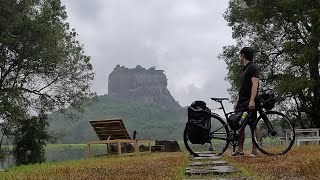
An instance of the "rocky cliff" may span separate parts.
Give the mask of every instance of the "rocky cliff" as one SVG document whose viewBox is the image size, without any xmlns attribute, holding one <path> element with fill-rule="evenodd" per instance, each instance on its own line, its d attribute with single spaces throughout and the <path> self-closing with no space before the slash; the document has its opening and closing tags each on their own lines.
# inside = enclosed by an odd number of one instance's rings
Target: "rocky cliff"
<svg viewBox="0 0 320 180">
<path fill-rule="evenodd" d="M 117 65 L 109 76 L 108 87 L 108 94 L 111 96 L 126 98 L 137 99 L 145 101 L 150 103 L 155 104 L 163 108 L 180 108 L 179 104 L 171 95 L 167 87 L 167 80 L 163 70 L 156 70 L 154 67 L 147 69 L 144 68 L 139 65 L 132 69 L 127 68 L 123 66 Z"/>
</svg>

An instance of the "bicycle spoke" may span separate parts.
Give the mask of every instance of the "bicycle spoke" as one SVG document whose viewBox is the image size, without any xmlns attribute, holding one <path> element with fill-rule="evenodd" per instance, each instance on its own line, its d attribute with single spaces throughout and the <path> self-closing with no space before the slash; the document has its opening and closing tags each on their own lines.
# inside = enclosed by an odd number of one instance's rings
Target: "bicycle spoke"
<svg viewBox="0 0 320 180">
<path fill-rule="evenodd" d="M 226 127 L 228 125 L 223 125 L 225 126 L 220 127 L 217 129 L 211 131 L 211 133 L 217 132 L 218 131 Z M 212 129 L 212 128 L 211 127 L 211 129 Z"/>
<path fill-rule="evenodd" d="M 227 138 L 222 138 L 216 137 L 212 137 L 212 139 L 216 139 L 223 140 L 227 141 L 229 139 Z"/>
<path fill-rule="evenodd" d="M 268 127 L 268 122 L 265 121 L 261 118 L 257 120 L 255 124 L 257 128 L 254 132 L 254 136 L 255 142 L 260 151 L 266 154 L 273 155 L 279 155 L 287 153 L 291 148 L 294 142 L 294 131 L 293 127 L 291 123 L 287 117 L 281 113 L 277 112 L 267 112 L 266 114 L 271 126 L 274 131 L 272 131 Z M 286 131 L 291 132 L 293 132 L 293 136 L 288 136 L 288 134 L 286 134 Z"/>
</svg>

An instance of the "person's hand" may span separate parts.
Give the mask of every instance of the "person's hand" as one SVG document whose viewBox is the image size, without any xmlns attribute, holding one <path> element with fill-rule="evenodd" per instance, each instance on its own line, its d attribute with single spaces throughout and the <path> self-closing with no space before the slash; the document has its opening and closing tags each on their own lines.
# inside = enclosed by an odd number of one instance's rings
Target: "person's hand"
<svg viewBox="0 0 320 180">
<path fill-rule="evenodd" d="M 254 99 L 250 99 L 249 106 L 249 110 L 254 110 L 255 108 L 255 103 Z"/>
</svg>

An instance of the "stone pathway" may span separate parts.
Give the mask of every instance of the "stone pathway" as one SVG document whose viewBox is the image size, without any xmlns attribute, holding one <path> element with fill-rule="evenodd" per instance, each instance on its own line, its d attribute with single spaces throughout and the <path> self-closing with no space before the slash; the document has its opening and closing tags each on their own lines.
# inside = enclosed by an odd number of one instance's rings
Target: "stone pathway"
<svg viewBox="0 0 320 180">
<path fill-rule="evenodd" d="M 211 153 L 212 152 L 198 152 L 197 154 L 201 157 L 195 157 L 191 156 L 188 164 L 186 168 L 186 173 L 188 176 L 201 175 L 201 176 L 214 175 L 222 176 L 234 173 L 240 172 L 240 170 L 235 167 L 228 165 L 228 162 L 226 161 L 221 160 L 221 157 Z M 219 178 L 217 179 L 211 179 L 212 180 L 248 180 L 252 178 Z M 190 180 L 197 180 L 195 179 L 187 179 Z M 208 178 L 204 180 L 209 180 Z"/>
</svg>

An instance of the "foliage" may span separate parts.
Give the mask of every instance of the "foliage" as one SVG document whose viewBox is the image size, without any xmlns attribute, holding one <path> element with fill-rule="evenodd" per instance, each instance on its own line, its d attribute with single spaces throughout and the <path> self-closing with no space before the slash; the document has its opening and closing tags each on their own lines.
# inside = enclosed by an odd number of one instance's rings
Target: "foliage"
<svg viewBox="0 0 320 180">
<path fill-rule="evenodd" d="M 13 0 L 9 1 L 0 1 L 1 10 L 0 23 L 6 26 L 1 26 L 0 33 L 0 64 L 1 76 L 0 80 L 1 102 L 0 115 L 4 118 L 9 117 L 14 114 L 16 118 L 18 112 L 25 114 L 31 110 L 38 112 L 50 112 L 53 110 L 61 109 L 69 105 L 77 107 L 78 102 L 91 95 L 89 91 L 90 86 L 90 82 L 93 78 L 92 67 L 89 61 L 91 58 L 83 54 L 84 53 L 82 45 L 75 39 L 77 35 L 74 30 L 69 30 L 69 25 L 65 20 L 67 17 L 64 6 L 61 6 L 60 0 L 48 0 L 44 1 L 36 0 L 32 0 L 18 1 Z"/>
<path fill-rule="evenodd" d="M 13 127 L 14 129 L 12 132 L 13 137 L 13 141 L 14 147 L 13 154 L 15 157 L 17 166 L 18 165 L 33 163 L 40 163 L 45 161 L 44 155 L 45 151 L 44 152 L 44 147 L 47 141 L 53 141 L 54 139 L 48 130 L 48 125 L 47 116 L 43 115 L 38 117 L 33 117 L 26 120 L 22 120 Z"/>
<path fill-rule="evenodd" d="M 0 119 L 10 125 L 7 130 L 15 129 L 11 127 L 38 129 L 37 128 L 46 126 L 46 124 L 41 125 L 33 122 L 32 116 L 41 116 L 58 110 L 64 113 L 64 108 L 68 107 L 80 109 L 83 101 L 94 96 L 90 91 L 90 83 L 93 78 L 92 67 L 90 63 L 90 58 L 84 54 L 83 46 L 76 39 L 77 35 L 74 29 L 70 29 L 69 25 L 66 21 L 67 16 L 64 5 L 62 6 L 60 0 L 0 0 L 0 104 Z M 16 134 L 15 142 L 27 142 L 17 138 L 19 137 L 24 138 L 24 136 Z M 24 126 L 26 121 L 30 121 L 30 125 Z M 30 139 L 31 142 L 39 142 L 35 139 Z M 30 126 L 35 124 L 35 128 Z M 43 141 L 38 144 L 43 145 Z"/>
<path fill-rule="evenodd" d="M 60 163 L 49 163 L 37 165 L 22 166 L 20 167 L 9 169 L 8 172 L 4 172 L 0 173 L 0 176 L 10 179 L 18 179 L 21 177 L 28 179 L 166 179 L 170 180 L 175 179 L 181 179 L 181 167 L 185 167 L 188 157 L 183 153 L 153 153 L 139 156 L 119 157 L 108 157 L 92 158 L 85 160 L 68 161 Z"/>
<path fill-rule="evenodd" d="M 320 60 L 320 51 L 319 47 L 320 37 L 320 2 L 316 0 L 298 1 L 300 0 L 284 0 L 274 1 L 262 0 L 258 1 L 254 0 L 230 0 L 228 8 L 224 16 L 233 30 L 233 37 L 237 42 L 236 46 L 230 46 L 224 47 L 224 52 L 219 56 L 227 63 L 229 72 L 227 78 L 233 87 L 229 90 L 231 94 L 235 95 L 239 86 L 239 74 L 242 69 L 239 64 L 239 51 L 244 46 L 252 46 L 256 52 L 254 60 L 262 72 L 260 87 L 267 88 L 275 88 L 278 94 L 279 100 L 283 102 L 282 108 L 288 110 L 289 108 L 291 114 L 300 120 L 306 115 L 312 119 L 311 127 L 314 123 L 315 127 L 320 127 L 320 76 L 319 72 Z M 304 124 L 300 122 L 301 126 L 307 125 L 308 121 Z"/>
<path fill-rule="evenodd" d="M 187 112 L 185 108 L 167 110 L 159 108 L 158 106 L 141 101 L 136 101 L 104 95 L 102 96 L 98 96 L 94 102 L 87 102 L 85 105 L 85 112 L 77 114 L 78 118 L 74 120 L 69 118 L 66 118 L 61 114 L 57 112 L 49 116 L 52 130 L 60 136 L 61 143 L 84 143 L 89 140 L 94 140 L 98 138 L 88 120 L 104 119 L 119 118 L 123 119 L 125 125 L 132 138 L 134 129 L 138 132 L 137 138 L 145 138 L 163 140 L 177 140 L 182 139 L 183 132 L 187 118 Z"/>
</svg>

